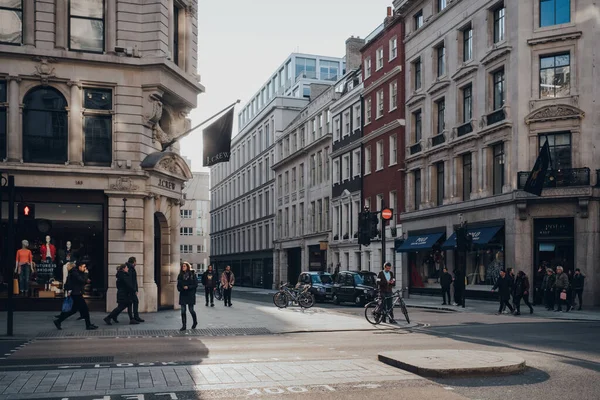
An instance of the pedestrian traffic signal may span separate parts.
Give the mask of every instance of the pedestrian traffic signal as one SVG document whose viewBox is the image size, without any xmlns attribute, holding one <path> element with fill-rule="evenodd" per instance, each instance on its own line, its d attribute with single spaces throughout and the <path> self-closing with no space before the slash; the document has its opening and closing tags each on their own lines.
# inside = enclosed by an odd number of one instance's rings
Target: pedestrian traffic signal
<svg viewBox="0 0 600 400">
<path fill-rule="evenodd" d="M 359 221 L 358 244 L 367 246 L 370 245 L 370 223 L 369 216 L 370 212 L 363 212 L 359 213 Z"/>
<path fill-rule="evenodd" d="M 18 210 L 18 218 L 22 220 L 35 220 L 35 205 L 30 203 L 19 203 Z"/>
<path fill-rule="evenodd" d="M 370 213 L 369 219 L 370 221 L 370 237 L 373 238 L 377 237 L 379 233 L 378 226 L 379 222 L 378 213 Z"/>
</svg>

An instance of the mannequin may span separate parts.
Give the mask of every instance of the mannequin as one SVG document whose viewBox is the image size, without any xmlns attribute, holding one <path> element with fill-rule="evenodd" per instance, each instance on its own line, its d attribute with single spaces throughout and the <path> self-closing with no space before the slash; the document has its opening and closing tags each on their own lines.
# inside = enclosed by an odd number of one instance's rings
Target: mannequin
<svg viewBox="0 0 600 400">
<path fill-rule="evenodd" d="M 72 245 L 71 241 L 67 241 L 66 244 L 66 248 L 65 250 L 61 250 L 61 260 L 64 264 L 63 265 L 62 273 L 63 271 L 63 288 L 68 276 L 68 264 L 75 261 L 74 253 L 71 247 Z"/>
<path fill-rule="evenodd" d="M 26 294 L 29 290 L 29 278 L 31 273 L 36 271 L 32 259 L 32 252 L 28 249 L 29 243 L 27 240 L 22 240 L 22 248 L 17 251 L 16 256 L 16 262 L 15 271 L 19 276 L 19 289 L 22 294 Z"/>
<path fill-rule="evenodd" d="M 56 254 L 56 247 L 52 244 L 51 243 L 51 238 L 48 234 L 45 238 L 46 242 L 45 244 L 41 246 L 40 250 L 41 260 L 45 260 L 47 262 L 52 262 L 55 260 Z"/>
</svg>

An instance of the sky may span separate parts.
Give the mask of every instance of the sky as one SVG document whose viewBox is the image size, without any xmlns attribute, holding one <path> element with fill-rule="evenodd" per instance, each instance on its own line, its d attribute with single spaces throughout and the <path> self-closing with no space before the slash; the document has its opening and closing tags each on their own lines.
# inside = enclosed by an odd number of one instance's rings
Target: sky
<svg viewBox="0 0 600 400">
<path fill-rule="evenodd" d="M 385 18 L 388 6 L 393 6 L 390 0 L 198 0 L 198 72 L 207 91 L 198 97 L 198 106 L 190 115 L 193 127 L 237 100 L 242 102 L 236 106 L 234 122 L 234 136 L 237 131 L 237 114 L 270 77 L 280 64 L 293 52 L 339 57 L 345 56 L 345 40 L 351 36 L 365 37 L 381 24 Z M 202 168 L 202 132 L 200 128 L 181 141 L 181 153 L 192 160 L 192 171 L 209 170 Z"/>
</svg>

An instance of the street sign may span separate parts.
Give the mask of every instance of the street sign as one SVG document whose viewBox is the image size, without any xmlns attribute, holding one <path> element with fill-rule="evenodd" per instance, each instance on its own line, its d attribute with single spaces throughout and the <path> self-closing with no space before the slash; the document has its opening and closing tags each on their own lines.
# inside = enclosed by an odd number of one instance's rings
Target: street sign
<svg viewBox="0 0 600 400">
<path fill-rule="evenodd" d="M 391 220 L 393 217 L 393 210 L 389 208 L 386 208 L 381 211 L 381 216 L 383 220 Z"/>
</svg>

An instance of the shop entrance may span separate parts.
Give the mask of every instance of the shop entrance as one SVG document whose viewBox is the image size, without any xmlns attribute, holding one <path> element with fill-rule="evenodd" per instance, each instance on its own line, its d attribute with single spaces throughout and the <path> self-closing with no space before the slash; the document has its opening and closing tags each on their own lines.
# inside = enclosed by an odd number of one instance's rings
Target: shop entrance
<svg viewBox="0 0 600 400">
<path fill-rule="evenodd" d="M 543 263 L 548 267 L 555 269 L 557 265 L 561 265 L 567 273 L 574 270 L 574 218 L 550 218 L 548 219 L 536 219 L 534 222 L 534 261 L 536 267 Z"/>
<path fill-rule="evenodd" d="M 154 216 L 154 277 L 157 288 L 157 310 L 163 310 L 173 307 L 165 297 L 167 293 L 163 290 L 165 285 L 167 285 L 169 281 L 169 251 L 169 241 L 168 223 L 163 213 L 156 212 Z"/>
</svg>

